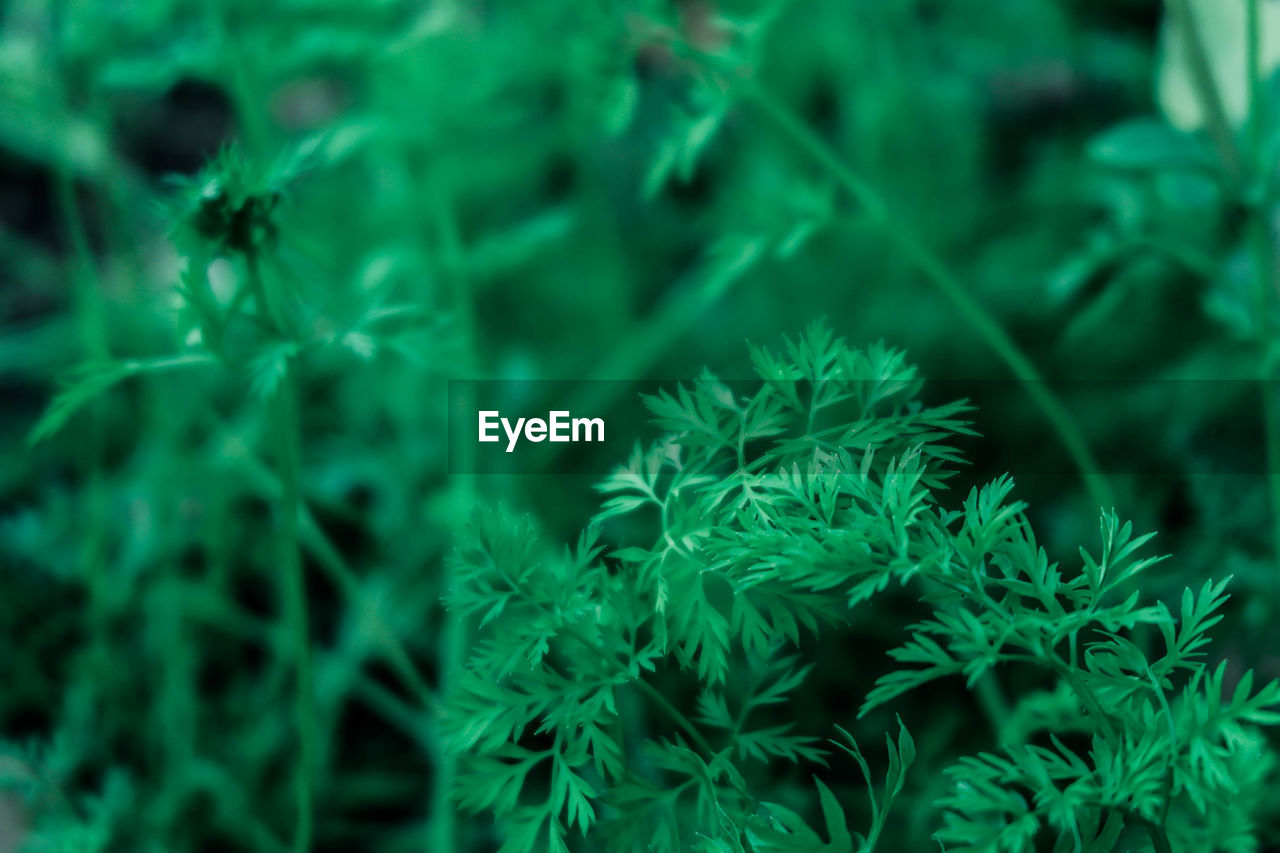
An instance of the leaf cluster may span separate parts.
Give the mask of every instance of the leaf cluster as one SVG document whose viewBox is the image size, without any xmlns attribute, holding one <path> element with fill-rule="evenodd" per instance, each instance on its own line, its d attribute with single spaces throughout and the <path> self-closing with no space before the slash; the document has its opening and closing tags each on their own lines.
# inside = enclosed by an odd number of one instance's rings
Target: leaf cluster
<svg viewBox="0 0 1280 853">
<path fill-rule="evenodd" d="M 1224 663 L 1212 669 L 1203 660 L 1208 630 L 1222 618 L 1225 580 L 1187 591 L 1176 615 L 1162 603 L 1144 604 L 1134 582 L 1160 560 L 1143 553 L 1149 538 L 1105 512 L 1100 551 L 1080 550 L 1080 568 L 1070 572 L 1048 558 L 1005 477 L 970 492 L 959 508 L 945 508 L 945 485 L 962 460 L 956 440 L 970 434 L 963 402 L 929 407 L 918 400 L 923 383 L 901 354 L 878 345 L 859 352 L 818 323 L 782 350 L 751 349 L 759 381 L 750 394 L 712 375 L 645 400 L 666 437 L 600 482 L 604 506 L 573 549 L 548 550 L 528 520 L 483 513 L 457 554 L 451 607 L 478 618 L 479 637 L 464 680 L 452 698 L 446 741 L 467 765 L 455 793 L 467 808 L 494 811 L 505 823 L 506 851 L 566 848 L 566 832 L 594 830 L 611 850 L 870 850 L 915 753 L 905 729 L 891 748 L 882 808 L 872 801 L 872 830 L 852 836 L 829 788 L 817 783 L 829 840 L 825 843 L 791 810 L 762 804 L 750 768 L 772 759 L 825 764 L 819 743 L 787 726 L 752 723 L 759 708 L 787 700 L 811 670 L 794 653 L 806 635 L 850 619 L 851 609 L 893 584 L 910 584 L 931 612 L 890 655 L 897 664 L 866 697 L 861 715 L 941 677 L 960 676 L 971 687 L 1008 666 L 1028 667 L 1057 686 L 1033 722 L 1001 753 L 962 758 L 952 770 L 936 839 L 949 850 L 1029 850 L 1047 832 L 1061 851 L 1109 851 L 1124 832 L 1146 833 L 1157 850 L 1244 849 L 1251 837 L 1250 809 L 1270 766 L 1256 727 L 1279 722 L 1280 684 L 1254 689 L 1249 674 L 1230 687 Z M 620 515 L 656 520 L 653 540 L 608 549 L 600 544 L 602 527 Z M 641 702 L 666 718 L 668 732 L 636 741 L 629 710 Z M 699 695 L 690 712 L 654 685 L 669 682 L 674 670 L 696 679 Z M 869 767 L 848 735 L 840 745 L 870 778 Z"/>
</svg>

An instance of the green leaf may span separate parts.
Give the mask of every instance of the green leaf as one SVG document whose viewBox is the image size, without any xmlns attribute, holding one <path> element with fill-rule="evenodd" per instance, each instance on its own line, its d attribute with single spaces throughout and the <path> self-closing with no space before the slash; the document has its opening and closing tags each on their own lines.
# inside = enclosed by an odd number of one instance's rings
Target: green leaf
<svg viewBox="0 0 1280 853">
<path fill-rule="evenodd" d="M 28 445 L 33 446 L 59 432 L 76 412 L 84 406 L 117 384 L 131 377 L 147 373 L 157 373 L 183 369 L 214 363 L 211 356 L 197 354 L 142 360 L 87 363 L 81 366 L 63 384 L 63 388 L 28 435 Z"/>
<path fill-rule="evenodd" d="M 1172 169 L 1212 169 L 1215 164 L 1214 154 L 1199 137 L 1180 131 L 1165 123 L 1154 119 L 1134 119 L 1108 129 L 1093 139 L 1088 146 L 1088 154 L 1094 160 L 1109 167 L 1121 169 L 1158 171 Z"/>
</svg>

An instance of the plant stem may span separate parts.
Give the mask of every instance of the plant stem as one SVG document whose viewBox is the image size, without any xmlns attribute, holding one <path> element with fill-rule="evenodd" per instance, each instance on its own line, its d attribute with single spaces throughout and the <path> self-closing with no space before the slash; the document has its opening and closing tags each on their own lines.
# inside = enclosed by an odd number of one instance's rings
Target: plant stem
<svg viewBox="0 0 1280 853">
<path fill-rule="evenodd" d="M 392 691 L 383 686 L 371 677 L 365 676 L 357 681 L 354 689 L 354 693 L 385 720 L 400 730 L 404 736 L 418 744 L 424 752 L 430 752 L 435 748 L 433 742 L 439 737 L 433 726 L 429 727 L 423 725 L 421 710 L 404 701 Z"/>
<path fill-rule="evenodd" d="M 1176 723 L 1170 706 L 1163 690 L 1149 665 L 1146 667 L 1148 680 L 1159 703 L 1169 728 L 1170 743 L 1174 754 L 1177 753 L 1179 742 Z M 1163 829 L 1166 825 L 1172 802 L 1173 792 L 1175 764 L 1174 755 L 1166 754 L 1165 758 L 1166 768 L 1163 777 L 1163 798 L 1158 825 Z"/>
<path fill-rule="evenodd" d="M 276 303 L 271 302 L 263 279 L 261 265 L 256 252 L 250 251 L 244 254 L 250 291 L 256 304 L 259 319 L 265 323 L 283 338 L 289 338 L 289 332 L 284 323 L 283 316 L 277 309 Z"/>
<path fill-rule="evenodd" d="M 56 199 L 61 219 L 72 248 L 74 261 L 72 281 L 74 298 L 81 341 L 90 359 L 104 358 L 108 354 L 107 333 L 100 290 L 102 285 L 98 278 L 83 216 L 76 198 L 73 178 L 64 167 L 59 170 L 56 179 Z"/>
<path fill-rule="evenodd" d="M 297 819 L 292 849 L 296 853 L 306 853 L 310 850 L 313 831 L 313 786 L 319 738 L 315 710 L 310 651 L 310 637 L 306 585 L 299 538 L 300 490 L 300 440 L 294 370 L 290 364 L 272 400 L 271 424 L 274 435 L 282 491 L 278 505 L 277 534 L 279 569 L 282 574 L 286 628 L 292 640 L 296 671 L 295 718 L 299 739 L 299 757 L 295 779 Z"/>
<path fill-rule="evenodd" d="M 294 363 L 288 363 L 271 402 L 270 421 L 281 488 L 278 505 L 277 529 L 278 567 L 281 574 L 285 629 L 292 642 L 292 651 L 296 673 L 294 716 L 299 739 L 299 750 L 294 782 L 295 787 L 296 821 L 292 847 L 293 853 L 310 853 L 314 828 L 314 784 L 320 737 L 312 676 L 308 604 L 299 530 L 299 518 L 302 510 L 300 476 L 300 429 Z M 271 321 L 277 333 L 283 337 L 285 332 L 269 303 L 257 255 L 251 251 L 244 254 L 250 286 L 260 314 Z"/>
<path fill-rule="evenodd" d="M 257 85 L 256 58 L 249 47 L 257 45 L 245 37 L 245 33 L 233 33 L 230 19 L 233 13 L 224 4 L 210 3 L 206 5 L 206 25 L 221 48 L 220 54 L 225 58 L 224 72 L 227 76 L 232 97 L 240 123 L 240 142 L 252 153 L 259 156 L 264 154 L 269 133 L 269 128 L 265 112 L 257 107 L 263 102 L 261 87 Z"/>
<path fill-rule="evenodd" d="M 444 177 L 438 176 L 436 202 L 432 210 L 442 263 L 446 275 L 452 287 L 452 305 L 460 327 L 465 349 L 465 369 L 474 369 L 476 362 L 475 320 L 469 280 L 465 274 L 462 241 Z M 430 850 L 451 850 L 455 848 L 455 812 L 449 800 L 457 771 L 457 758 L 447 749 L 441 748 L 437 751 L 431 810 L 431 834 L 428 840 Z M 460 614 L 445 608 L 440 633 L 438 660 L 440 674 L 438 688 L 440 695 L 447 695 L 464 662 L 467 643 L 467 626 Z M 474 501 L 475 484 L 473 472 L 474 446 L 464 441 L 457 484 L 459 505 L 470 506 Z M 442 562 L 440 588 L 446 594 L 453 583 L 448 560 Z M 464 410 L 474 409 L 473 400 L 463 399 Z M 464 389 L 464 398 L 470 393 Z"/>
<path fill-rule="evenodd" d="M 1005 695 L 994 667 L 983 674 L 976 683 L 973 691 L 980 708 L 990 724 L 995 735 L 1003 743 L 1012 718 L 1012 713 L 1008 699 Z"/>
<path fill-rule="evenodd" d="M 1103 710 L 1102 705 L 1090 689 L 1079 678 L 1075 670 L 1055 655 L 1051 659 L 1051 665 L 1068 683 L 1073 691 L 1097 721 L 1098 725 L 1109 740 L 1117 741 L 1117 733 L 1112 723 Z"/>
<path fill-rule="evenodd" d="M 1249 101 L 1249 125 L 1250 133 L 1249 142 L 1251 162 L 1257 167 L 1261 165 L 1261 157 L 1265 131 L 1268 123 L 1267 107 L 1265 93 L 1266 76 L 1264 71 L 1262 54 L 1263 46 L 1263 0 L 1248 0 L 1247 13 L 1247 66 Z"/>
<path fill-rule="evenodd" d="M 1143 826 L 1149 836 L 1155 853 L 1172 853 L 1172 847 L 1166 829 L 1162 826 L 1134 812 L 1129 811 L 1124 813 Z"/>
<path fill-rule="evenodd" d="M 629 387 L 625 383 L 645 374 L 659 359 L 732 290 L 739 280 L 738 276 L 704 275 L 691 277 L 671 290 L 654 309 L 632 326 L 610 350 L 612 354 L 597 358 L 592 373 L 592 381 L 585 383 L 584 388 L 567 401 L 565 408 L 571 411 L 599 411 L 612 405 Z M 569 444 L 557 444 L 547 448 L 554 459 L 567 450 Z"/>
<path fill-rule="evenodd" d="M 1228 121 L 1189 0 L 1167 0 L 1169 10 L 1186 44 L 1194 84 L 1224 169 L 1250 211 L 1249 234 L 1255 281 L 1255 312 L 1258 324 L 1258 371 L 1272 519 L 1273 559 L 1280 565 L 1280 416 L 1276 409 L 1280 405 L 1270 347 L 1271 337 L 1270 316 L 1274 307 L 1274 294 L 1280 292 L 1280 275 L 1277 271 L 1276 252 L 1268 206 L 1263 199 L 1251 199 L 1250 178 L 1265 166 L 1261 157 L 1265 115 L 1264 74 L 1262 63 L 1262 0 L 1248 0 L 1247 23 L 1247 67 L 1250 102 L 1250 166 L 1246 168 L 1233 131 Z"/>
<path fill-rule="evenodd" d="M 1174 24 L 1178 29 L 1186 49 L 1192 82 L 1205 113 L 1206 126 L 1228 178 L 1238 189 L 1246 178 L 1244 161 L 1217 87 L 1208 55 L 1200 35 L 1199 27 L 1189 0 L 1165 0 Z"/>
<path fill-rule="evenodd" d="M 873 222 L 914 267 L 948 299 L 960 315 L 1021 382 L 1056 432 L 1079 472 L 1094 503 L 1105 508 L 1114 506 L 1113 492 L 1107 479 L 1101 472 L 1082 432 L 1069 411 L 1048 386 L 1036 367 L 989 312 L 972 296 L 958 278 L 934 252 L 889 213 L 888 206 L 878 192 L 844 163 L 827 143 L 789 109 L 756 85 L 745 85 L 744 94 L 788 136 L 827 171 L 857 202 Z"/>
<path fill-rule="evenodd" d="M 718 754 L 707 739 L 687 717 L 659 691 L 642 678 L 634 675 L 617 657 L 572 625 L 562 623 L 557 630 L 573 639 L 608 663 L 620 674 L 628 676 L 628 683 L 635 685 L 661 708 L 690 738 L 697 747 L 705 752 L 708 758 L 712 758 Z M 550 609 L 534 596 L 517 580 L 499 569 L 505 581 L 511 589 L 544 612 L 550 614 Z"/>
<path fill-rule="evenodd" d="M 82 573 L 89 592 L 90 654 L 96 667 L 108 657 L 108 606 L 111 584 L 102 561 L 108 508 L 102 470 L 103 446 L 102 425 L 103 405 L 99 399 L 88 404 L 89 421 L 87 441 L 82 445 L 81 465 L 86 481 L 87 508 L 82 551 Z M 58 169 L 55 182 L 58 211 L 73 251 L 72 271 L 73 301 L 83 355 L 90 363 L 108 359 L 109 353 L 101 290 L 83 216 L 76 198 L 73 177 L 64 165 Z"/>
<path fill-rule="evenodd" d="M 1280 404 L 1277 393 L 1277 384 L 1270 345 L 1272 339 L 1270 318 L 1274 304 L 1272 294 L 1280 282 L 1275 254 L 1275 247 L 1265 209 L 1255 212 L 1250 223 L 1250 237 L 1254 266 L 1255 311 L 1258 324 L 1259 369 L 1258 374 L 1271 509 L 1273 558 L 1280 566 L 1280 417 L 1277 408 Z"/>
<path fill-rule="evenodd" d="M 299 530 L 300 543 L 304 551 L 310 554 L 316 565 L 350 600 L 356 600 L 360 592 L 360 579 L 322 528 L 309 508 L 305 496 L 300 495 Z M 416 666 L 407 648 L 380 616 L 375 614 L 374 628 L 377 642 L 387 661 L 422 705 L 432 712 L 437 711 L 437 699 Z M 271 500 L 277 500 L 281 489 L 279 476 L 253 454 L 247 452 L 239 458 L 243 476 L 252 480 L 259 492 Z M 206 413 L 204 420 L 212 431 L 218 427 L 216 421 Z"/>
<path fill-rule="evenodd" d="M 1255 312 L 1258 324 L 1260 397 L 1271 507 L 1273 559 L 1280 565 L 1280 416 L 1276 377 L 1270 345 L 1272 341 L 1271 316 L 1273 312 L 1275 295 L 1280 292 L 1280 268 L 1277 264 L 1276 249 L 1269 208 L 1263 198 L 1250 205 L 1249 237 L 1254 269 Z M 1263 143 L 1267 121 L 1265 74 L 1262 61 L 1262 0 L 1248 0 L 1247 66 L 1249 95 L 1250 163 L 1258 177 L 1264 177 Z"/>
<path fill-rule="evenodd" d="M 300 509 L 300 537 L 302 546 L 311 553 L 317 564 L 342 591 L 353 600 L 358 593 L 360 582 L 341 554 L 322 529 L 304 501 Z M 377 633 L 376 640 L 391 667 L 424 708 L 430 711 L 437 711 L 437 699 L 418 670 L 404 644 L 383 621 L 380 616 L 376 616 L 373 626 Z"/>
<path fill-rule="evenodd" d="M 635 685 L 671 718 L 710 759 L 716 756 L 717 752 L 706 738 L 686 716 L 658 690 L 642 678 L 631 678 L 628 683 Z M 621 674 L 631 675 L 630 670 L 605 649 L 572 626 L 564 625 L 559 629 L 608 662 Z"/>
</svg>

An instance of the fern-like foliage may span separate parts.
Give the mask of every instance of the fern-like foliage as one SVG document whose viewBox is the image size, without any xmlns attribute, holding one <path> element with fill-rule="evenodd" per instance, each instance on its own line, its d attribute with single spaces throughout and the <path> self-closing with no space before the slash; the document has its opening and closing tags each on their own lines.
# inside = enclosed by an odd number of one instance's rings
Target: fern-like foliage
<svg viewBox="0 0 1280 853">
<path fill-rule="evenodd" d="M 1040 548 L 1006 477 L 972 493 L 955 510 L 943 507 L 943 486 L 962 460 L 954 440 L 969 433 L 964 403 L 926 407 L 918 399 L 923 382 L 901 354 L 879 345 L 858 352 L 817 324 L 779 351 L 751 349 L 760 382 L 748 393 L 711 375 L 645 401 L 667 436 L 600 482 L 604 506 L 574 547 L 559 551 L 545 545 L 529 520 L 494 511 L 478 514 L 471 537 L 458 549 L 450 605 L 478 622 L 477 646 L 445 716 L 446 743 L 464 762 L 454 793 L 464 808 L 492 812 L 503 822 L 504 853 L 567 849 L 569 832 L 588 834 L 609 851 L 865 851 L 874 849 L 916 750 L 904 727 L 889 743 L 889 771 L 866 834 L 852 833 L 830 788 L 815 782 L 827 840 L 783 805 L 764 802 L 752 786 L 759 764 L 778 760 L 821 765 L 831 753 L 855 760 L 870 784 L 871 768 L 848 733 L 825 747 L 810 734 L 759 722 L 759 709 L 785 702 L 811 669 L 793 652 L 804 634 L 849 618 L 850 609 L 892 584 L 912 584 L 933 612 L 892 655 L 899 664 L 866 698 L 864 713 L 934 679 L 962 675 L 971 686 L 1001 665 L 1037 666 L 1060 686 L 1018 708 L 1021 735 L 1001 753 L 960 759 L 935 838 L 949 850 L 1032 850 L 1049 832 L 1061 851 L 1104 851 L 1137 832 L 1159 850 L 1251 849 L 1251 804 L 1271 765 L 1255 726 L 1276 723 L 1280 689 L 1273 683 L 1254 693 L 1249 675 L 1227 690 L 1225 668 L 1208 669 L 1201 656 L 1225 596 L 1223 581 L 1186 594 L 1177 618 L 1163 604 L 1143 605 L 1131 581 L 1158 561 L 1141 551 L 1148 539 L 1105 512 L 1100 553 L 1083 552 L 1078 571 L 1064 572 Z M 653 536 L 606 552 L 600 527 L 621 514 L 652 524 Z M 696 699 L 683 703 L 654 686 L 675 667 L 697 681 Z M 1134 632 L 1146 625 L 1163 639 L 1163 653 L 1150 657 Z"/>
<path fill-rule="evenodd" d="M 1252 850 L 1250 807 L 1272 762 L 1253 726 L 1279 723 L 1280 685 L 1273 682 L 1254 693 L 1251 672 L 1227 690 L 1225 662 L 1210 670 L 1202 660 L 1207 630 L 1220 620 L 1227 581 L 1206 581 L 1199 591 L 1185 590 L 1177 619 L 1163 603 L 1143 607 L 1128 582 L 1160 560 L 1139 555 L 1151 535 L 1137 536 L 1112 513 L 1103 513 L 1099 554 L 1081 549 L 1081 566 L 1075 573 L 1062 572 L 1039 548 L 1019 504 L 1006 502 L 1013 484 L 1005 478 L 970 494 L 962 512 L 943 520 L 957 533 L 952 557 L 925 572 L 932 586 L 926 597 L 936 607 L 932 618 L 913 627 L 913 638 L 890 654 L 904 667 L 884 677 L 868 697 L 864 712 L 930 680 L 962 674 L 971 684 L 998 663 L 1018 663 L 1044 668 L 1065 686 L 1053 703 L 1077 713 L 1059 715 L 1056 730 L 1044 731 L 1046 742 L 1011 745 L 1003 754 L 964 759 L 951 772 L 957 787 L 941 804 L 947 811 L 938 839 L 954 850 L 1028 850 L 1045 829 L 1057 834 L 1061 850 L 1112 851 L 1126 822 L 1146 829 L 1156 850 Z M 1152 657 L 1137 643 L 1134 630 L 1143 625 L 1155 627 L 1162 640 L 1162 654 Z M 1063 720 L 1075 721 L 1070 734 L 1083 740 L 1083 749 L 1068 748 Z"/>
</svg>

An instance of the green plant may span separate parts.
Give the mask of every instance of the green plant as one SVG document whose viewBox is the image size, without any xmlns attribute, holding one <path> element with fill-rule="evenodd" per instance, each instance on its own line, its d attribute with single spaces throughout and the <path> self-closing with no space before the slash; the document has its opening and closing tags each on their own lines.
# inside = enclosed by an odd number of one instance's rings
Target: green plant
<svg viewBox="0 0 1280 853">
<path fill-rule="evenodd" d="M 1056 298 L 1070 301 L 1095 288 L 1082 315 L 1090 325 L 1122 309 L 1123 272 L 1154 256 L 1166 262 L 1165 275 L 1192 277 L 1203 309 L 1212 319 L 1230 357 L 1208 373 L 1215 379 L 1237 376 L 1257 383 L 1269 505 L 1270 554 L 1249 583 L 1274 584 L 1280 557 L 1280 398 L 1277 394 L 1277 319 L 1280 284 L 1275 228 L 1280 191 L 1275 159 L 1280 141 L 1276 96 L 1276 10 L 1260 0 L 1241 0 L 1220 4 L 1191 0 L 1167 0 L 1158 90 L 1161 115 L 1131 118 L 1095 136 L 1088 150 L 1108 180 L 1103 225 L 1092 229 L 1090 249 L 1072 256 L 1055 280 Z M 1188 363 L 1167 367 L 1172 377 L 1199 376 L 1192 354 L 1182 350 L 1174 355 Z"/>
<path fill-rule="evenodd" d="M 589 378 L 552 406 L 632 420 L 634 381 L 751 371 L 742 339 L 763 340 L 827 315 L 852 342 L 883 340 L 912 354 L 936 399 L 973 395 L 921 452 L 953 446 L 968 464 L 925 456 L 927 508 L 906 527 L 909 558 L 954 546 L 962 521 L 922 543 L 929 513 L 960 512 L 970 487 L 1013 469 L 1040 546 L 1065 567 L 1111 505 L 1177 556 L 1127 582 L 1150 604 L 1231 575 L 1212 649 L 1230 693 L 1246 660 L 1276 678 L 1276 519 L 1262 451 L 1277 444 L 1275 389 L 1276 116 L 1274 6 L 1264 0 L 1192 0 L 1165 4 L 1144 0 L 805 0 L 432 1 L 10 0 L 0 5 L 0 665 L 0 742 L 47 746 L 0 756 L 0 853 L 22 844 L 110 853 L 488 851 L 503 840 L 447 798 L 460 785 L 484 792 L 483 754 L 445 746 L 439 696 L 456 693 L 474 642 L 509 633 L 508 614 L 443 607 L 444 592 L 469 570 L 445 559 L 477 502 L 531 509 L 535 521 L 490 518 L 489 539 L 572 540 L 600 503 L 578 477 L 472 475 L 466 446 L 447 447 L 446 379 L 486 379 L 514 410 L 554 379 Z M 749 847 L 858 848 L 936 850 L 931 834 L 999 827 L 1018 846 L 1032 820 L 1119 831 L 1116 849 L 1142 849 L 1153 835 L 1087 779 L 1057 779 L 1061 801 L 1036 781 L 1079 769 L 1048 733 L 1089 767 L 1099 723 L 1052 663 L 1005 659 L 1047 631 L 1035 609 L 992 614 L 915 570 L 841 580 L 824 551 L 861 545 L 811 524 L 780 485 L 770 435 L 722 449 L 672 497 L 672 479 L 712 451 L 710 432 L 635 461 L 651 488 L 610 492 L 579 597 L 593 603 L 610 583 L 639 601 L 637 648 L 654 654 L 638 674 L 707 741 L 708 750 L 629 674 L 611 686 L 618 759 L 569 768 L 596 792 L 588 837 L 560 811 L 566 845 L 584 853 L 665 827 L 679 849 L 740 828 Z M 1010 635 L 981 676 L 931 679 L 883 653 L 961 607 Z M 784 418 L 801 473 L 805 418 L 777 399 L 748 412 L 741 385 L 706 381 L 654 402 L 672 431 L 730 429 L 732 417 Z M 865 415 L 847 400 L 818 415 L 825 427 L 867 422 L 874 483 L 915 445 L 879 418 L 906 398 L 892 397 Z M 1241 782 L 1234 813 L 1257 817 L 1256 838 L 1276 837 L 1280 797 L 1248 788 L 1269 751 L 1222 771 Z M 706 527 L 762 552 L 794 547 L 798 583 L 836 583 L 813 590 L 738 564 Z M 1194 832 L 1236 834 L 1212 796 L 1203 815 L 1179 792 L 1164 830 L 1176 849 Z M 531 828 L 553 780 L 547 754 L 524 775 L 513 826 Z M 1174 715 L 1196 714 L 1195 671 L 1175 668 L 1163 695 Z M 625 826 L 622 794 L 643 806 L 695 774 L 717 774 Z M 610 670 L 560 631 L 548 653 L 601 677 Z M 1156 669 L 1165 655 L 1159 624 L 1120 630 Z M 722 564 L 694 573 L 676 552 L 654 567 L 660 529 L 699 560 L 723 552 Z M 970 776 L 1010 811 L 981 815 L 955 796 Z M 1120 736 L 1130 730 L 1104 680 L 1080 673 Z M 856 718 L 865 696 L 926 681 Z M 542 752 L 555 742 L 532 723 L 516 746 Z M 924 629 L 953 658 L 945 670 L 983 665 Z M 621 606 L 613 599 L 575 617 L 589 628 Z M 595 638 L 628 664 L 613 620 Z M 1206 62 L 1190 65 L 1186 32 L 1199 33 Z M 860 518 L 839 487 L 835 523 Z M 1088 673 L 1088 630 L 1078 637 L 1076 668 Z M 1123 397 L 1092 380 L 1136 379 Z M 545 568 L 559 566 L 560 550 L 537 544 Z M 567 469 L 585 460 L 556 444 Z M 889 730 L 892 746 L 859 753 Z M 705 524 L 695 513 L 724 491 Z M 540 612 L 511 598 L 510 615 Z"/>
<path fill-rule="evenodd" d="M 812 669 L 784 648 L 804 648 L 804 637 L 846 621 L 892 584 L 911 585 L 931 612 L 890 655 L 898 664 L 866 695 L 859 717 L 937 679 L 962 676 L 969 688 L 1022 665 L 1038 671 L 1045 683 L 1017 737 L 954 766 L 935 837 L 947 850 L 1025 850 L 1047 834 L 1059 850 L 1109 851 L 1136 830 L 1158 851 L 1251 850 L 1254 811 L 1274 759 L 1256 727 L 1280 722 L 1280 683 L 1254 690 L 1250 673 L 1229 685 L 1226 666 L 1206 663 L 1207 630 L 1220 621 L 1226 580 L 1185 591 L 1177 616 L 1161 603 L 1143 604 L 1133 582 L 1159 560 L 1142 554 L 1148 539 L 1105 511 L 1100 552 L 1081 550 L 1079 570 L 1062 569 L 1039 547 L 1008 476 L 971 491 L 960 506 L 947 507 L 945 485 L 963 459 L 953 442 L 968 434 L 965 404 L 920 404 L 922 382 L 902 354 L 878 345 L 858 352 L 818 324 L 780 353 L 752 348 L 759 388 L 745 395 L 712 375 L 645 401 L 667 436 L 600 483 L 604 506 L 574 547 L 560 553 L 543 543 L 529 520 L 484 512 L 456 554 L 451 607 L 479 618 L 480 634 L 465 677 L 449 700 L 445 738 L 464 763 L 455 794 L 466 808 L 493 811 L 503 821 L 504 851 L 567 850 L 566 834 L 575 827 L 611 850 L 871 850 L 915 750 L 904 729 L 891 749 L 883 809 L 873 797 L 869 834 L 853 836 L 830 789 L 817 783 L 829 839 L 824 844 L 793 812 L 765 802 L 771 784 L 757 771 L 771 759 L 823 764 L 824 751 L 814 737 L 756 719 L 761 709 L 785 701 Z M 645 513 L 651 517 L 616 548 L 600 545 L 602 525 Z M 664 719 L 655 736 L 635 735 L 642 702 Z M 840 744 L 870 775 L 851 735 Z M 697 702 L 681 702 L 686 686 L 696 682 Z"/>
<path fill-rule="evenodd" d="M 425 322 L 412 306 L 382 305 L 385 294 L 374 294 L 345 325 L 333 328 L 319 318 L 324 305 L 312 302 L 287 265 L 274 262 L 279 239 L 277 212 L 289 183 L 304 172 L 323 140 L 313 138 L 265 168 L 234 146 L 221 151 L 196 178 L 183 182 L 174 211 L 173 238 L 186 263 L 179 288 L 189 328 L 182 353 L 138 361 L 99 360 L 80 367 L 30 433 L 32 444 L 54 435 L 79 410 L 120 381 L 137 375 L 218 365 L 236 375 L 264 410 L 274 464 L 275 566 L 279 573 L 280 617 L 294 671 L 293 727 L 297 738 L 297 759 L 291 769 L 295 794 L 295 824 L 291 847 L 299 852 L 313 849 L 314 794 L 322 748 L 322 729 L 312 665 L 313 646 L 303 554 L 304 538 L 313 549 L 330 549 L 306 512 L 302 494 L 298 362 L 316 349 L 333 348 L 364 361 L 383 349 L 394 349 L 396 337 Z M 397 669 L 399 676 L 427 705 L 435 701 L 398 638 L 390 634 L 378 613 L 369 613 L 377 644 Z M 338 557 L 322 560 L 347 595 L 358 596 L 360 582 Z M 233 284 L 218 291 L 210 281 L 209 267 L 217 258 L 235 264 Z M 304 537 L 303 524 L 310 521 L 310 536 Z"/>
</svg>

